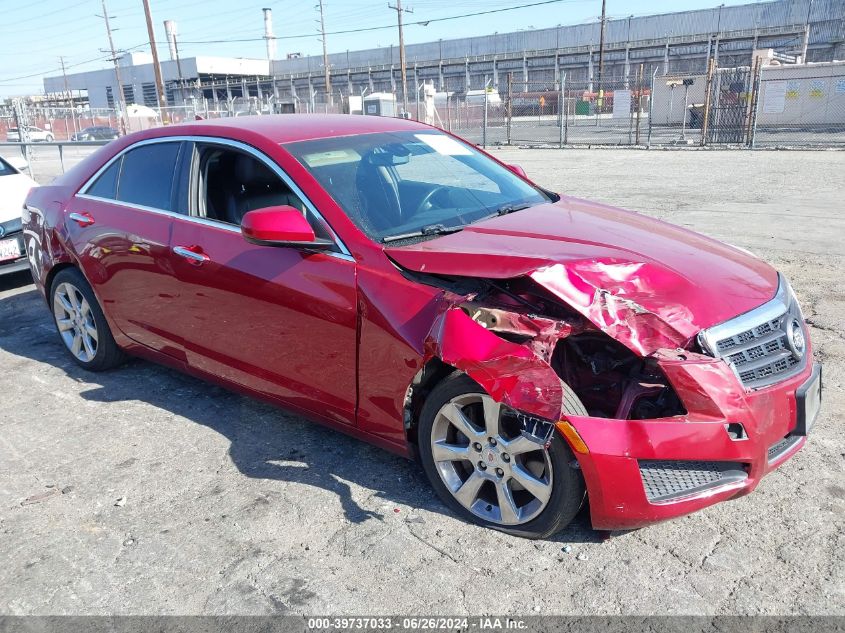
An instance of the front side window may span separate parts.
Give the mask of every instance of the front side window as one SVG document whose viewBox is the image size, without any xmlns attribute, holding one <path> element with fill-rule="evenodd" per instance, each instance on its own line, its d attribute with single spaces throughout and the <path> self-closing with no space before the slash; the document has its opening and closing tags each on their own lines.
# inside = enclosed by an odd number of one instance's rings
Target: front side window
<svg viewBox="0 0 845 633">
<path fill-rule="evenodd" d="M 176 176 L 180 142 L 162 142 L 144 145 L 130 150 L 123 156 L 117 191 L 117 200 L 124 202 L 162 210 L 173 210 L 173 188 Z"/>
<path fill-rule="evenodd" d="M 297 209 L 308 219 L 318 238 L 331 239 L 330 232 L 318 218 L 312 216 L 304 202 L 278 174 L 265 162 L 250 154 L 227 146 L 210 143 L 198 143 L 196 161 L 197 166 L 195 192 L 196 190 L 195 214 L 201 217 L 239 226 L 246 212 L 270 207 L 287 206 Z"/>
<path fill-rule="evenodd" d="M 485 218 L 549 201 L 549 196 L 522 180 L 509 170 L 472 147 L 440 132 L 426 131 L 379 133 L 289 143 L 285 146 L 313 175 L 358 226 L 372 239 L 383 242 L 420 239 L 455 230 Z"/>
</svg>

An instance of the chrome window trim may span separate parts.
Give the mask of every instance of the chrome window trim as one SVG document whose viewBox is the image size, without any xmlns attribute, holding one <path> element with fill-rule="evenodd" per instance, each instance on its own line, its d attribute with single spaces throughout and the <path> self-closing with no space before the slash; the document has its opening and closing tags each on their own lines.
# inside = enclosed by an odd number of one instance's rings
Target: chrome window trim
<svg viewBox="0 0 845 633">
<path fill-rule="evenodd" d="M 327 228 L 339 251 L 319 251 L 347 261 L 355 261 L 349 250 L 334 229 L 300 188 L 281 168 L 275 161 L 259 150 L 240 141 L 220 137 L 180 135 L 178 136 L 166 136 L 142 140 L 128 146 L 116 154 L 91 176 L 77 192 L 76 197 L 115 204 L 134 209 L 173 217 L 204 225 L 218 228 L 232 232 L 240 233 L 240 228 L 225 222 L 197 217 L 173 211 L 149 207 L 109 198 L 104 198 L 87 194 L 88 190 L 99 177 L 104 172 L 115 162 L 133 149 L 146 145 L 173 142 L 207 143 L 227 146 L 246 152 L 269 167 L 302 201 L 310 213 Z"/>
</svg>

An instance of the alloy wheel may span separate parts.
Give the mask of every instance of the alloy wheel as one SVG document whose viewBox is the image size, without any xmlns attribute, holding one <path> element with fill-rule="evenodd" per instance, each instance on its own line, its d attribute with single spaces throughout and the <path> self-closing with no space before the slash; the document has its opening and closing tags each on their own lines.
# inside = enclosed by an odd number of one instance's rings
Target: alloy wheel
<svg viewBox="0 0 845 633">
<path fill-rule="evenodd" d="M 53 298 L 53 310 L 57 326 L 63 341 L 72 354 L 82 362 L 90 362 L 96 357 L 99 336 L 95 319 L 91 307 L 79 289 L 69 282 L 63 282 L 56 288 Z"/>
<path fill-rule="evenodd" d="M 516 416 L 486 394 L 468 393 L 453 398 L 438 411 L 433 424 L 431 436 L 431 449 L 434 462 L 441 479 L 456 500 L 468 510 L 481 519 L 508 526 L 521 525 L 537 517 L 547 505 L 552 495 L 552 464 L 545 439 L 527 432 Z"/>
</svg>

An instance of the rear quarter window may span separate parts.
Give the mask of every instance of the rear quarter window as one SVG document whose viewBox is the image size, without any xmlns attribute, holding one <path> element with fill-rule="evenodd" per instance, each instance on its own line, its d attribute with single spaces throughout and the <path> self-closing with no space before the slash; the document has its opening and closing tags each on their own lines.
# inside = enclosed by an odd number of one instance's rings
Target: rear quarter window
<svg viewBox="0 0 845 633">
<path fill-rule="evenodd" d="M 173 210 L 173 187 L 181 142 L 162 142 L 142 146 L 131 150 L 124 155 L 117 190 L 117 200 L 123 202 L 164 210 Z"/>
<path fill-rule="evenodd" d="M 97 180 L 84 192 L 89 195 L 107 199 L 116 199 L 118 177 L 120 170 L 122 158 L 119 158 L 97 178 Z"/>
</svg>

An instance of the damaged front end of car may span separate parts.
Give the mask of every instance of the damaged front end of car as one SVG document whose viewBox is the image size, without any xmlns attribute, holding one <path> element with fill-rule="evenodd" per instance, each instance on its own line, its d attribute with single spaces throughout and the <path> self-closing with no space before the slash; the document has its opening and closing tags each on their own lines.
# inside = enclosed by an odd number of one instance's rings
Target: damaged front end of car
<svg viewBox="0 0 845 633">
<path fill-rule="evenodd" d="M 787 458 L 782 454 L 775 463 L 767 458 L 767 448 L 789 434 L 789 407 L 771 399 L 786 398 L 785 393 L 761 398 L 745 390 L 730 363 L 698 350 L 695 335 L 702 330 L 683 307 L 668 305 L 662 314 L 646 309 L 632 297 L 650 291 L 638 265 L 624 269 L 593 263 L 592 278 L 557 264 L 512 279 L 485 279 L 402 271 L 407 278 L 442 289 L 442 308 L 425 340 L 425 358 L 465 372 L 495 399 L 520 415 L 527 426 L 524 432 L 535 434 L 557 428 L 573 450 L 587 486 L 593 526 L 600 529 L 626 529 L 686 514 L 716 502 L 750 492 L 764 474 Z M 609 289 L 592 283 L 600 272 L 609 278 Z M 419 381 L 410 388 L 407 403 L 411 403 Z M 803 441 L 794 443 L 788 457 L 800 448 Z"/>
</svg>

